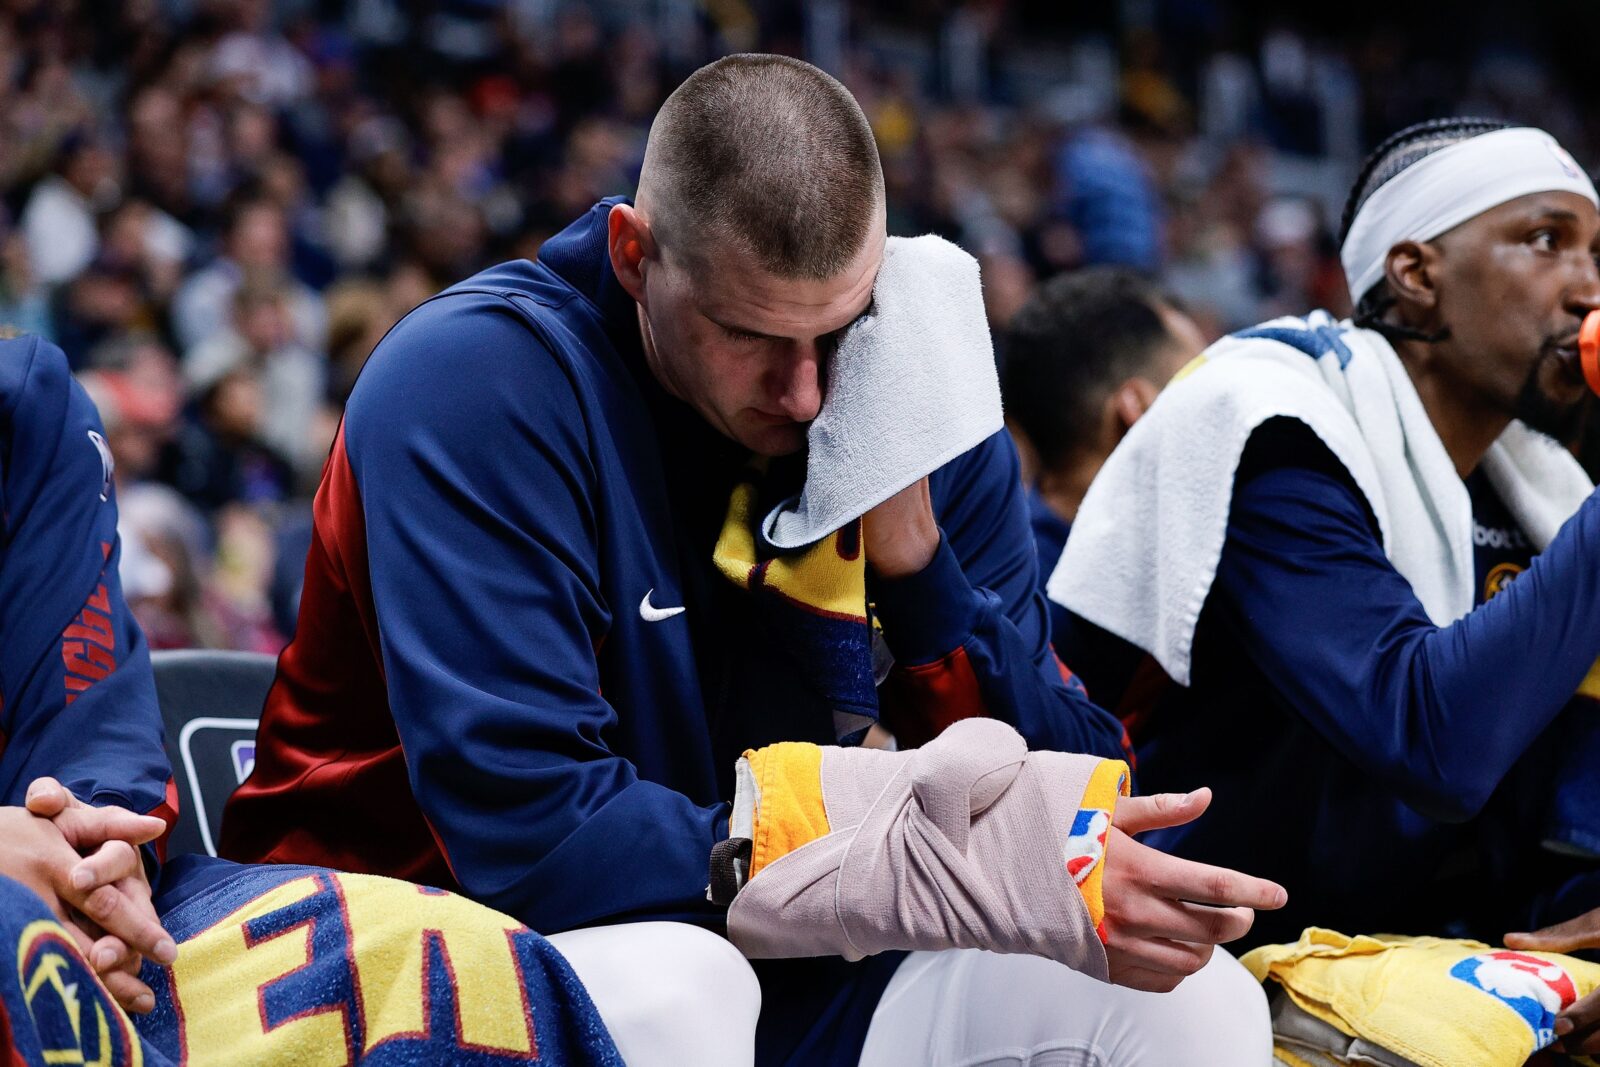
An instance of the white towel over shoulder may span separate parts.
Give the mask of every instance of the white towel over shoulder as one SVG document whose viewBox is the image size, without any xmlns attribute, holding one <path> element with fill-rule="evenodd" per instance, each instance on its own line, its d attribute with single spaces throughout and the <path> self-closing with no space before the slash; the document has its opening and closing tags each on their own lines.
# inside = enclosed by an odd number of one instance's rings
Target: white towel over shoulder
<svg viewBox="0 0 1600 1067">
<path fill-rule="evenodd" d="M 1473 532 L 1470 498 L 1395 351 L 1381 335 L 1316 312 L 1307 317 L 1277 319 L 1219 341 L 1160 395 L 1107 461 L 1085 497 L 1066 548 L 1046 585 L 1049 598 L 1152 655 L 1175 682 L 1189 684 L 1194 629 L 1216 573 L 1226 534 L 1235 473 L 1250 433 L 1271 417 L 1293 417 L 1312 429 L 1349 473 L 1377 517 L 1385 552 L 1436 625 L 1448 625 L 1474 606 Z M 1484 465 L 1491 482 L 1536 548 L 1541 551 L 1593 488 L 1577 461 L 1550 439 L 1514 422 L 1491 448 Z"/>
</svg>

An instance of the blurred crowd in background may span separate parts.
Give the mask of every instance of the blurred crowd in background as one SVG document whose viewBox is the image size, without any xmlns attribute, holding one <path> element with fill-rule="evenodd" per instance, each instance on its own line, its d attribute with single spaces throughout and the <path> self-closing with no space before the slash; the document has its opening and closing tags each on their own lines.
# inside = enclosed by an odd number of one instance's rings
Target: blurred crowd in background
<svg viewBox="0 0 1600 1067">
<path fill-rule="evenodd" d="M 1344 193 L 1366 149 L 1407 122 L 1448 113 L 1490 114 L 1545 125 L 1590 165 L 1597 134 L 1563 69 L 1582 77 L 1583 8 L 1559 2 L 1517 20 L 1489 4 L 1416 15 L 1358 2 L 1340 25 L 1219 0 L 1122 0 L 1103 4 L 694 0 L 576 4 L 550 0 L 3 0 L 0 4 L 0 323 L 59 343 L 102 412 L 115 461 L 122 520 L 124 589 L 154 648 L 203 645 L 276 652 L 291 634 L 310 529 L 310 499 L 349 390 L 371 348 L 403 313 L 438 290 L 496 260 L 525 256 L 600 197 L 632 191 L 652 113 L 687 71 L 723 53 L 763 49 L 801 56 L 836 74 L 856 93 L 875 128 L 884 160 L 892 233 L 940 232 L 981 258 L 990 317 L 1002 323 L 1043 277 L 1084 264 L 1123 263 L 1161 278 L 1212 336 L 1280 313 L 1349 308 L 1335 247 Z"/>
</svg>

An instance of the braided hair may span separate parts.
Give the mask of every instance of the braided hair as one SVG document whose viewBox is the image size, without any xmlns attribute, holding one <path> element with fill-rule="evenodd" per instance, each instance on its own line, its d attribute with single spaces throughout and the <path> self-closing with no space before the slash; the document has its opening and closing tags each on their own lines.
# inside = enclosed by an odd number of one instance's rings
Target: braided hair
<svg viewBox="0 0 1600 1067">
<path fill-rule="evenodd" d="M 1425 121 L 1405 128 L 1385 139 L 1366 159 L 1352 188 L 1344 210 L 1339 235 L 1341 247 L 1358 211 L 1379 188 L 1413 164 L 1439 150 L 1484 134 L 1511 127 L 1512 124 L 1492 119 L 1453 117 Z M 1356 326 L 1374 330 L 1392 341 L 1406 339 L 1432 343 L 1446 339 L 1450 334 L 1447 326 L 1431 333 L 1413 327 L 1387 322 L 1383 316 L 1398 302 L 1386 281 L 1381 278 L 1363 294 L 1351 294 L 1357 303 L 1351 320 Z"/>
</svg>

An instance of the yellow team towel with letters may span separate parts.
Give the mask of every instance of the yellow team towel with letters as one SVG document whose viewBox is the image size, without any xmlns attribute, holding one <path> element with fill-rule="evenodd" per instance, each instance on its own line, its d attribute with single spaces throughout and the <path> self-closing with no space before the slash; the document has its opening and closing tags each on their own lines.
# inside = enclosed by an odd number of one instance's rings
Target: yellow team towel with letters
<svg viewBox="0 0 1600 1067">
<path fill-rule="evenodd" d="M 1295 944 L 1265 945 L 1246 954 L 1241 961 L 1259 980 L 1276 982 L 1290 1001 L 1289 1012 L 1274 1011 L 1275 1040 L 1280 1063 L 1385 1063 L 1384 1057 L 1356 1058 L 1345 1048 L 1310 1049 L 1303 1041 L 1285 1040 L 1287 1029 L 1305 1035 L 1307 1026 L 1283 1025 L 1283 1016 L 1309 1017 L 1346 1037 L 1392 1053 L 1396 1062 L 1428 1067 L 1518 1067 L 1555 1040 L 1553 1025 L 1557 1014 L 1600 985 L 1600 966 L 1567 955 L 1494 949 L 1480 942 L 1426 937 L 1347 935 L 1311 926 Z"/>
</svg>

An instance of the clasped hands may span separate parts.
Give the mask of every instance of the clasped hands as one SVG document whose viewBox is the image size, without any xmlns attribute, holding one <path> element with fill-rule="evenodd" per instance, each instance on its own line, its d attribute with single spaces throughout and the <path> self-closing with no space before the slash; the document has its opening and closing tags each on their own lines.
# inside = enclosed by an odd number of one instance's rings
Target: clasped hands
<svg viewBox="0 0 1600 1067">
<path fill-rule="evenodd" d="M 154 992 L 138 978 L 145 958 L 164 966 L 175 961 L 178 949 L 155 915 L 140 846 L 155 840 L 168 829 L 163 820 L 114 806 L 95 807 L 82 802 L 52 778 L 43 777 L 30 784 L 23 807 L 0 807 L 0 873 L 22 884 L 41 898 L 71 935 L 79 949 L 114 998 L 127 1011 L 143 1015 L 155 1006 Z"/>
</svg>

